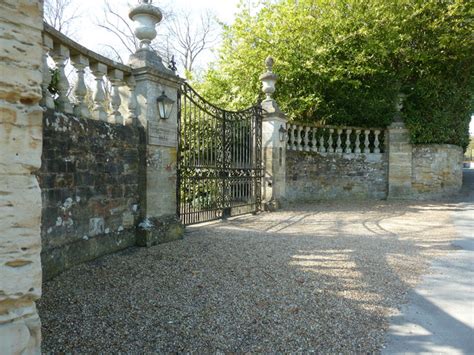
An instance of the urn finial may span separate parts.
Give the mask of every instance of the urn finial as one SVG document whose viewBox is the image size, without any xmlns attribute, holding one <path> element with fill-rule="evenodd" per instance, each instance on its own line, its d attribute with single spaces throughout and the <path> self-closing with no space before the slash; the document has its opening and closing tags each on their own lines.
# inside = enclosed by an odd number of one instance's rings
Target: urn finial
<svg viewBox="0 0 474 355">
<path fill-rule="evenodd" d="M 400 123 L 402 122 L 402 116 L 401 112 L 403 108 L 404 101 L 406 97 L 406 95 L 402 93 L 398 93 L 400 94 L 397 94 L 395 102 L 395 112 L 393 122 Z"/>
<path fill-rule="evenodd" d="M 267 69 L 268 72 L 272 72 L 272 70 L 274 63 L 274 59 L 270 56 L 268 56 L 265 60 L 265 65 Z"/>
<path fill-rule="evenodd" d="M 162 19 L 162 14 L 161 10 L 157 7 L 152 5 L 152 0 L 139 0 L 139 4 L 131 9 L 129 13 L 129 16 L 132 21 L 134 21 L 134 33 L 140 41 L 140 50 L 151 50 L 150 45 L 153 40 L 157 34 L 155 27 Z"/>
<path fill-rule="evenodd" d="M 262 90 L 266 95 L 266 100 L 272 100 L 271 94 L 272 95 L 275 91 L 275 86 L 278 76 L 275 74 L 273 72 L 274 59 L 270 56 L 265 59 L 265 64 L 267 71 L 261 75 L 259 79 L 262 81 Z"/>
</svg>

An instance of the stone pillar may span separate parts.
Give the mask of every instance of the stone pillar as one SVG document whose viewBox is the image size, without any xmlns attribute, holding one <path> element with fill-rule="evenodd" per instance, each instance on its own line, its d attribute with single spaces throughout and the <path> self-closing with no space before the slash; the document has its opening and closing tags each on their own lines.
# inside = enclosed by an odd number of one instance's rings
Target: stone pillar
<svg viewBox="0 0 474 355">
<path fill-rule="evenodd" d="M 0 315 L 0 354 L 27 354 L 40 353 L 41 331 L 40 321 L 34 304 L 41 294 L 41 265 L 40 261 L 41 241 L 40 232 L 41 210 L 41 195 L 39 185 L 34 173 L 40 167 L 42 147 L 42 110 L 39 104 L 42 97 L 41 87 L 43 66 L 42 15 L 42 0 L 5 0 L 0 3 L 0 36 L 2 61 L 0 60 Z"/>
<path fill-rule="evenodd" d="M 153 20 L 138 24 L 135 34 L 145 44 L 134 54 L 130 57 L 129 64 L 133 70 L 133 76 L 136 84 L 135 91 L 137 102 L 137 112 L 138 124 L 145 128 L 143 170 L 141 174 L 141 194 L 140 198 L 141 214 L 141 220 L 137 237 L 137 244 L 141 246 L 151 246 L 156 244 L 181 238 L 184 230 L 177 216 L 177 202 L 176 198 L 177 180 L 177 137 L 178 115 L 177 109 L 178 97 L 178 91 L 181 80 L 175 73 L 164 66 L 160 57 L 146 44 L 154 38 L 149 37 L 152 31 L 145 31 L 143 27 L 152 26 L 161 19 L 161 13 L 159 9 L 149 4 L 144 3 L 131 10 L 130 17 L 139 21 L 146 15 Z M 174 102 L 170 117 L 166 118 L 159 116 L 157 100 L 163 93 Z"/>
<path fill-rule="evenodd" d="M 262 188 L 263 200 L 264 206 L 266 210 L 274 210 L 278 208 L 281 202 L 285 199 L 286 183 L 286 116 L 279 108 L 276 102 L 271 96 L 275 89 L 275 84 L 278 76 L 272 72 L 273 62 L 272 58 L 268 57 L 265 62 L 267 67 L 267 71 L 259 77 L 263 85 L 262 91 L 266 94 L 266 98 L 262 103 L 263 116 L 262 131 L 263 165 L 264 163 L 264 179 Z"/>
<path fill-rule="evenodd" d="M 400 94 L 396 109 L 396 114 L 393 122 L 388 128 L 388 199 L 401 199 L 410 197 L 412 190 L 412 145 L 410 142 L 410 135 L 409 131 L 405 126 L 401 118 L 400 112 L 402 108 L 403 96 Z"/>
</svg>

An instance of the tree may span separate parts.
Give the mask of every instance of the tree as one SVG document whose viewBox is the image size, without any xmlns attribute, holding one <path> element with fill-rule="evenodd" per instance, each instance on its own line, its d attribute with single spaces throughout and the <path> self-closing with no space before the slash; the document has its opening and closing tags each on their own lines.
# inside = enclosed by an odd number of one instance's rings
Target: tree
<svg viewBox="0 0 474 355">
<path fill-rule="evenodd" d="M 178 53 L 180 62 L 187 72 L 193 72 L 195 61 L 200 54 L 211 46 L 216 43 L 217 38 L 214 19 L 211 13 L 208 11 L 201 14 L 199 19 L 194 26 L 194 18 L 190 12 L 182 12 L 179 16 L 175 16 L 169 21 L 167 26 L 169 38 L 173 40 L 167 42 L 171 47 L 172 51 Z"/>
<path fill-rule="evenodd" d="M 172 56 L 176 55 L 178 60 L 183 66 L 184 70 L 189 73 L 193 71 L 197 57 L 212 45 L 217 39 L 215 28 L 215 22 L 212 14 L 208 11 L 201 14 L 197 22 L 193 14 L 186 12 L 176 13 L 166 9 L 162 10 L 164 13 L 163 19 L 156 39 L 152 42 L 151 47 L 166 61 L 170 62 Z M 123 62 L 123 53 L 134 54 L 139 47 L 139 42 L 134 34 L 132 22 L 114 10 L 109 1 L 104 1 L 104 13 L 100 20 L 97 19 L 96 24 L 115 36 L 121 44 L 121 49 L 107 44 L 103 44 L 109 51 L 114 53 L 117 60 Z"/>
<path fill-rule="evenodd" d="M 101 17 L 96 19 L 96 25 L 110 33 L 120 42 L 122 48 L 116 48 L 115 46 L 108 44 L 102 44 L 106 49 L 103 53 L 109 55 L 113 52 L 114 59 L 120 62 L 124 62 L 123 58 L 124 52 L 129 55 L 135 53 L 138 48 L 139 50 L 139 42 L 134 33 L 132 21 L 115 11 L 109 0 L 104 0 L 104 10 Z"/>
<path fill-rule="evenodd" d="M 46 22 L 57 30 L 69 36 L 73 36 L 74 32 L 71 25 L 81 17 L 78 7 L 74 5 L 74 0 L 45 0 L 44 5 L 44 19 Z"/>
<path fill-rule="evenodd" d="M 276 60 L 275 71 L 281 76 L 275 96 L 282 108 L 292 120 L 311 122 L 319 121 L 339 125 L 348 125 L 384 127 L 391 123 L 396 95 L 403 92 L 407 97 L 403 114 L 414 143 L 451 143 L 466 146 L 468 139 L 467 131 L 474 89 L 473 76 L 474 46 L 472 42 L 472 20 L 473 2 L 466 0 L 284 0 L 277 1 L 263 0 L 259 11 L 253 15 L 249 6 L 242 2 L 234 24 L 224 28 L 224 38 L 218 61 L 208 71 L 199 89 L 209 99 L 228 108 L 236 108 L 250 105 L 259 100 L 260 84 L 258 78 L 261 73 L 265 56 L 272 55 Z"/>
</svg>

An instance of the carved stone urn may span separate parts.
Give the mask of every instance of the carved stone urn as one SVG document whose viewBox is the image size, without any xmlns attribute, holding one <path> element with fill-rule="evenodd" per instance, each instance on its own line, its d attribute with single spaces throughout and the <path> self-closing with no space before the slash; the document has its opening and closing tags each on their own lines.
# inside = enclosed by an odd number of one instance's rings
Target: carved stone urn
<svg viewBox="0 0 474 355">
<path fill-rule="evenodd" d="M 267 70 L 265 73 L 261 75 L 259 79 L 262 81 L 262 90 L 265 94 L 266 96 L 266 100 L 271 100 L 271 96 L 275 91 L 275 86 L 278 76 L 272 71 L 273 67 L 274 61 L 272 57 L 267 57 L 265 61 L 265 63 Z"/>
<path fill-rule="evenodd" d="M 162 19 L 162 13 L 160 9 L 152 5 L 152 0 L 140 0 L 138 5 L 132 8 L 129 13 L 129 17 L 134 23 L 134 32 L 136 36 L 140 41 L 140 50 L 151 50 L 150 44 L 157 34 L 155 27 Z"/>
</svg>

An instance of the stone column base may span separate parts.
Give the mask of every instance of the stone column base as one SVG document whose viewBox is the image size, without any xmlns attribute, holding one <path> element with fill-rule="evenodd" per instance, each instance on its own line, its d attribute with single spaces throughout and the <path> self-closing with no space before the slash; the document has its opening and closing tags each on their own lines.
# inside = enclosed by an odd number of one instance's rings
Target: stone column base
<svg viewBox="0 0 474 355">
<path fill-rule="evenodd" d="M 4 312 L 0 318 L 0 354 L 40 354 L 41 332 L 41 324 L 36 309 L 35 304 L 32 302 L 28 304 L 12 304 L 16 307 L 7 312 L 0 303 L 0 312 Z"/>
<path fill-rule="evenodd" d="M 281 203 L 277 200 L 270 200 L 272 201 L 264 202 L 263 203 L 263 207 L 264 211 L 273 212 L 281 208 Z"/>
<path fill-rule="evenodd" d="M 140 224 L 137 231 L 136 244 L 143 247 L 150 247 L 159 244 L 182 239 L 184 234 L 184 227 L 179 219 L 175 216 L 167 216 L 169 217 L 149 218 Z"/>
</svg>

